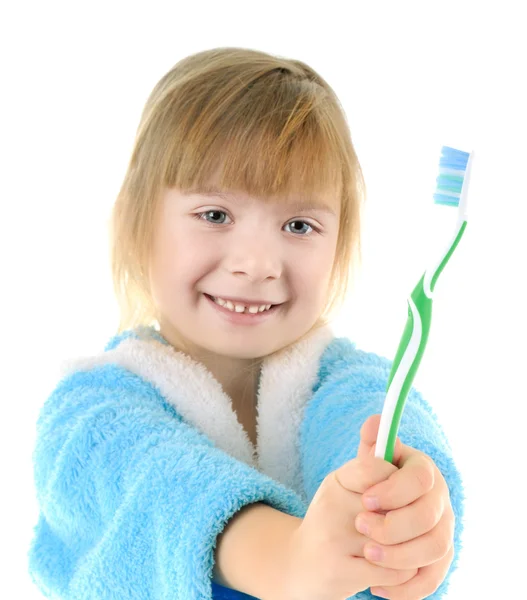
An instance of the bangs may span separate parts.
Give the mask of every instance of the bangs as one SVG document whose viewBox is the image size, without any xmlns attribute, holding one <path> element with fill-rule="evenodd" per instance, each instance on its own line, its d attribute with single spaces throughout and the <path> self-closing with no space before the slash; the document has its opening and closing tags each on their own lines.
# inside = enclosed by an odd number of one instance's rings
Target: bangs
<svg viewBox="0 0 527 600">
<path fill-rule="evenodd" d="M 217 98 L 212 92 L 212 86 L 207 87 L 209 94 L 206 100 L 196 99 L 195 105 L 199 107 L 199 115 L 189 111 L 187 128 L 181 122 L 172 138 L 174 144 L 168 151 L 164 181 L 167 187 L 176 187 L 185 193 L 233 191 L 241 191 L 267 200 L 278 199 L 282 202 L 316 204 L 334 207 L 341 195 L 343 174 L 342 165 L 346 163 L 337 133 L 331 127 L 335 114 L 328 115 L 333 105 L 325 101 L 327 94 L 323 89 L 306 80 L 292 79 L 274 71 L 241 88 L 238 80 L 235 89 L 225 89 L 225 84 Z M 199 91 L 193 90 L 194 97 Z"/>
</svg>

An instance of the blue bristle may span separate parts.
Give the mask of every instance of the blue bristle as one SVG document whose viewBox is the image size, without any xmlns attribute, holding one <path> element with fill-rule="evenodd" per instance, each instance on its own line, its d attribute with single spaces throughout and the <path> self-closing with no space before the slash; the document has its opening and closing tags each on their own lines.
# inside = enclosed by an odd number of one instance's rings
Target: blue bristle
<svg viewBox="0 0 527 600">
<path fill-rule="evenodd" d="M 436 180 L 436 192 L 433 197 L 435 203 L 452 206 L 458 206 L 460 199 L 464 178 L 470 154 L 466 152 L 443 145 L 439 166 L 439 175 Z"/>
</svg>

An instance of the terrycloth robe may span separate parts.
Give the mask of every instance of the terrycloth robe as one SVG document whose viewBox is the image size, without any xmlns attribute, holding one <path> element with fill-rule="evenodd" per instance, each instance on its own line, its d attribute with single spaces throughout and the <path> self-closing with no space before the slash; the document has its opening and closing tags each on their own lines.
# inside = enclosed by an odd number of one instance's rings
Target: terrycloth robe
<svg viewBox="0 0 527 600">
<path fill-rule="evenodd" d="M 248 504 L 262 502 L 291 515 L 304 518 L 310 502 L 325 477 L 357 455 L 362 423 L 372 414 L 381 414 L 392 361 L 359 349 L 348 338 L 336 337 L 328 325 L 301 341 L 263 360 L 258 388 L 257 443 L 254 448 L 233 410 L 231 400 L 205 366 L 169 345 L 153 327 L 139 327 L 112 337 L 100 355 L 67 361 L 57 386 L 46 400 L 39 415 L 34 453 L 34 480 L 40 512 L 29 551 L 29 574 L 45 597 L 64 600 L 240 600 L 252 597 L 219 585 L 212 581 L 216 540 L 234 514 Z M 464 488 L 447 439 L 429 404 L 412 388 L 406 403 L 398 434 L 402 442 L 426 453 L 434 460 L 447 482 L 455 516 L 455 557 L 445 581 L 430 598 L 443 598 L 452 572 L 457 566 L 463 527 Z M 351 597 L 360 600 L 375 598 L 368 589 Z"/>
</svg>

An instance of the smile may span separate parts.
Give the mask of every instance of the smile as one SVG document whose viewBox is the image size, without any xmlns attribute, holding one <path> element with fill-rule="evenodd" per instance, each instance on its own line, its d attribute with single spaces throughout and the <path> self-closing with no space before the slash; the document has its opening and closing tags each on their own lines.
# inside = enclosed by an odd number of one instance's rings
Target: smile
<svg viewBox="0 0 527 600">
<path fill-rule="evenodd" d="M 223 301 L 223 306 L 211 296 L 207 294 L 203 294 L 209 304 L 213 307 L 230 322 L 241 324 L 255 324 L 267 319 L 278 312 L 282 305 L 270 305 L 270 309 L 267 306 L 253 307 L 251 312 L 247 307 L 243 307 L 243 312 L 240 311 L 241 305 L 238 305 L 238 310 L 235 308 L 228 308 L 234 305 L 229 302 L 225 307 L 225 301 Z"/>
</svg>

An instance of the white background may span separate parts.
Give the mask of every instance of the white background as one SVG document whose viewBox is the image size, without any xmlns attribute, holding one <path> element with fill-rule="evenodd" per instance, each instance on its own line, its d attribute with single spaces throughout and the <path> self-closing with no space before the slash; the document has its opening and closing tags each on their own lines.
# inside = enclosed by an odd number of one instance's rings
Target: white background
<svg viewBox="0 0 527 600">
<path fill-rule="evenodd" d="M 525 309 L 527 117 L 525 20 L 521 2 L 442 2 L 212 2 L 189 7 L 189 2 L 18 2 L 2 9 L 0 38 L 2 67 L 1 120 L 1 207 L 0 211 L 3 410 L 1 448 L 3 479 L 1 538 L 4 553 L 3 597 L 34 599 L 41 597 L 26 573 L 26 554 L 38 513 L 33 487 L 31 458 L 37 414 L 56 380 L 59 364 L 68 357 L 100 351 L 117 326 L 117 308 L 113 300 L 107 254 L 106 221 L 123 176 L 144 101 L 159 78 L 185 55 L 219 46 L 247 47 L 308 62 L 332 85 L 344 107 L 368 187 L 363 270 L 345 310 L 334 325 L 339 335 L 349 335 L 359 346 L 393 358 L 407 316 L 406 298 L 428 263 L 451 237 L 455 210 L 434 206 L 432 200 L 441 144 L 474 151 L 467 232 L 436 286 L 432 328 L 425 356 L 414 384 L 434 407 L 451 442 L 467 495 L 464 546 L 459 569 L 452 577 L 448 599 L 522 597 L 526 533 L 524 512 L 525 436 Z"/>
</svg>

